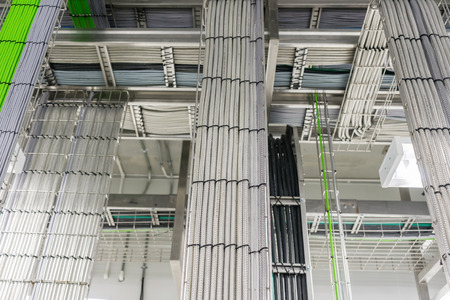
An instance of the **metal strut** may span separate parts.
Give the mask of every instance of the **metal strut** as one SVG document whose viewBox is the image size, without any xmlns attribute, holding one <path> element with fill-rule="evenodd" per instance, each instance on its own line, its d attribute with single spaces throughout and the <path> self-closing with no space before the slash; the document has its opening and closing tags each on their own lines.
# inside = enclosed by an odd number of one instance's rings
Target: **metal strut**
<svg viewBox="0 0 450 300">
<path fill-rule="evenodd" d="M 339 197 L 339 192 L 337 187 L 336 172 L 332 140 L 332 132 L 330 126 L 328 110 L 328 104 L 325 95 L 319 97 L 317 93 L 314 96 L 314 118 L 316 130 L 316 142 L 321 179 L 322 198 L 324 203 L 324 216 L 328 238 L 330 261 L 331 278 L 334 296 L 335 300 L 352 300 L 350 277 L 348 265 L 348 259 L 345 242 L 345 235 L 342 221 Z M 338 230 L 335 229 L 333 223 L 333 214 L 337 214 L 338 224 Z M 341 249 L 340 258 L 337 249 Z M 338 237 L 334 236 L 337 232 Z M 342 266 L 342 274 L 340 268 Z"/>
</svg>

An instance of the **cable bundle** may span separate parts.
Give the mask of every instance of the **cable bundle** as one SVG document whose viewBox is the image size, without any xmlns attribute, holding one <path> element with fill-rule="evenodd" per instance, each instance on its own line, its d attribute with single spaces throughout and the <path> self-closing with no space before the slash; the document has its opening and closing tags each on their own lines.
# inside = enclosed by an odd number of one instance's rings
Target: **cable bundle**
<svg viewBox="0 0 450 300">
<path fill-rule="evenodd" d="M 194 147 L 192 181 L 189 207 L 187 215 L 186 248 L 184 262 L 182 299 L 271 299 L 268 229 L 269 206 L 267 191 L 267 169 L 266 165 L 267 149 L 266 116 L 264 90 L 264 54 L 262 0 L 240 0 L 236 1 L 214 0 L 208 2 L 206 22 L 206 42 L 203 81 L 199 109 L 196 142 Z"/>
<path fill-rule="evenodd" d="M 68 0 L 68 8 L 72 17 L 73 25 L 74 23 L 75 28 L 109 28 L 110 26 L 107 13 L 105 4 L 105 0 Z"/>
<path fill-rule="evenodd" d="M 12 3 L 1 30 L 0 33 L 0 53 L 2 53 L 0 60 L 0 110 L 1 110 L 7 95 L 22 54 L 26 41 L 40 2 L 40 0 L 15 0 Z"/>
<path fill-rule="evenodd" d="M 287 135 L 282 135 L 280 139 L 274 139 L 271 134 L 269 137 L 269 170 L 270 188 L 271 196 L 278 200 L 272 206 L 271 220 L 272 218 L 272 252 L 274 287 L 275 299 L 307 299 L 307 287 L 305 271 L 306 271 L 303 235 L 302 231 L 303 227 L 300 203 L 299 198 L 299 191 L 297 167 L 292 147 L 292 128 Z M 297 199 L 298 203 L 293 205 L 285 205 L 280 201 L 281 197 L 292 197 L 293 202 Z"/>
<path fill-rule="evenodd" d="M 380 4 L 380 11 L 385 20 L 385 31 L 388 38 L 390 53 L 395 63 L 394 67 L 406 113 L 407 120 L 419 166 L 431 216 L 448 283 L 450 283 L 450 260 L 448 256 L 450 248 L 450 208 L 448 204 L 450 200 L 450 174 L 449 170 L 450 158 L 450 41 L 437 6 L 434 1 L 417 0 L 404 1 L 382 0 Z"/>
<path fill-rule="evenodd" d="M 189 135 L 190 123 L 190 112 L 188 107 L 182 106 L 156 106 L 146 105 L 140 109 L 142 114 L 144 125 L 146 131 L 145 134 L 168 135 Z M 127 112 L 123 128 L 124 129 L 135 131 L 134 126 L 130 110 Z"/>
<path fill-rule="evenodd" d="M 323 8 L 320 17 L 319 28 L 324 29 L 343 29 L 360 28 L 363 24 L 364 19 L 366 15 L 366 9 L 333 8 Z"/>
<path fill-rule="evenodd" d="M 13 150 L 15 146 L 15 142 L 31 97 L 33 92 L 35 83 L 38 75 L 41 70 L 42 62 L 45 56 L 49 40 L 53 31 L 59 13 L 62 2 L 61 0 L 42 0 L 35 15 L 33 24 L 29 31 L 28 37 L 23 49 L 23 54 L 19 62 L 13 79 L 0 114 L 0 182 L 6 171 Z"/>
<path fill-rule="evenodd" d="M 297 28 L 306 29 L 310 27 L 310 25 L 312 10 L 309 8 L 278 8 L 279 20 L 279 29 L 290 29 Z"/>
<path fill-rule="evenodd" d="M 117 152 L 118 136 L 124 110 L 124 103 L 115 104 L 94 102 L 62 103 L 47 101 L 48 94 L 44 94 L 34 114 L 24 150 L 26 161 L 22 172 L 16 176 L 1 208 L 0 223 L 0 299 L 24 299 L 29 296 L 33 299 L 84 299 L 87 295 L 94 255 L 110 182 L 114 156 Z"/>
<path fill-rule="evenodd" d="M 272 135 L 269 135 L 269 166 L 270 192 L 271 196 L 279 197 L 282 196 L 293 196 L 291 197 L 299 196 L 298 177 L 296 163 L 292 148 L 292 141 L 291 136 L 282 135 L 280 139 L 274 139 Z"/>
<path fill-rule="evenodd" d="M 339 139 L 346 140 L 352 140 L 355 136 L 362 137 L 368 129 L 372 127 L 372 121 L 373 109 L 382 81 L 383 73 L 387 60 L 387 42 L 383 32 L 381 18 L 378 9 L 369 6 L 364 24 L 355 54 L 351 74 L 347 86 L 339 118 L 339 124 L 337 130 Z"/>
<path fill-rule="evenodd" d="M 300 209 L 300 205 L 288 205 L 276 204 L 272 206 L 272 253 L 274 285 L 274 289 L 275 299 L 308 299 L 305 270 L 305 254 L 302 231 L 302 222 Z"/>
<path fill-rule="evenodd" d="M 148 28 L 190 28 L 194 27 L 194 23 L 192 9 L 190 8 L 163 9 L 152 9 L 148 8 L 145 9 L 146 19 L 146 23 Z"/>
</svg>

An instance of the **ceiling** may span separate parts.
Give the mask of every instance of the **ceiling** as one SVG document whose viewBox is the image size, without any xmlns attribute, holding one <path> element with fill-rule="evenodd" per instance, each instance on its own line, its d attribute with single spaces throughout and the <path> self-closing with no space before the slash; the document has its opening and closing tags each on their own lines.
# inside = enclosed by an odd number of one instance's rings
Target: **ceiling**
<svg viewBox="0 0 450 300">
<path fill-rule="evenodd" d="M 48 51 L 47 82 L 43 88 L 53 93 L 80 90 L 90 91 L 115 90 L 124 91 L 129 98 L 113 178 L 112 193 L 141 194 L 175 194 L 181 162 L 182 140 L 191 140 L 197 94 L 202 88 L 196 84 L 201 81 L 201 74 L 197 75 L 202 63 L 204 43 L 200 26 L 203 0 L 166 1 L 146 0 L 107 0 L 106 5 L 110 28 L 86 29 L 74 28 L 69 15 L 64 16 L 55 42 L 51 43 Z M 270 107 L 269 132 L 276 136 L 283 134 L 287 125 L 297 126 L 300 134 L 304 171 L 307 180 L 319 180 L 319 170 L 313 125 L 312 94 L 317 92 L 327 98 L 331 126 L 336 126 L 352 80 L 352 69 L 356 50 L 360 45 L 360 36 L 369 0 L 317 0 L 313 1 L 283 0 L 269 1 L 267 7 L 268 19 L 275 20 L 265 31 L 267 73 L 266 88 Z M 335 157 L 338 180 L 350 182 L 350 188 L 364 192 L 365 185 L 358 190 L 357 183 L 374 183 L 378 186 L 378 170 L 393 135 L 408 135 L 406 120 L 397 89 L 390 89 L 394 76 L 388 60 L 383 60 L 377 67 L 382 74 L 373 98 L 373 105 L 368 113 L 374 125 L 366 129 L 364 136 L 343 140 L 334 134 Z M 379 186 L 379 194 L 370 196 L 385 200 Z M 171 232 L 169 238 L 161 241 L 166 251 Z M 6 0 L 0 0 L 1 6 Z"/>
<path fill-rule="evenodd" d="M 105 2 L 108 28 L 86 29 L 73 28 L 74 24 L 68 12 L 64 15 L 55 43 L 50 43 L 46 90 L 52 91 L 89 90 L 122 90 L 129 94 L 129 104 L 124 121 L 118 163 L 114 170 L 115 177 L 139 178 L 168 179 L 167 174 L 171 169 L 174 176 L 178 174 L 181 150 L 181 141 L 191 139 L 198 80 L 201 84 L 201 73 L 197 77 L 197 71 L 202 69 L 203 47 L 201 24 L 202 0 L 173 1 L 123 1 L 111 0 Z M 355 51 L 361 44 L 360 38 L 369 0 L 307 1 L 280 0 L 266 2 L 267 19 L 277 22 L 267 22 L 265 36 L 266 48 L 268 104 L 270 105 L 269 131 L 276 136 L 282 134 L 287 124 L 299 127 L 304 159 L 306 178 L 318 178 L 315 144 L 315 131 L 307 129 L 313 125 L 312 110 L 312 94 L 316 92 L 324 95 L 327 101 L 332 128 L 340 121 L 343 107 L 353 81 Z M 388 60 L 383 60 L 377 68 L 382 72 L 369 114 L 373 124 L 365 130 L 365 136 L 353 136 L 344 140 L 334 131 L 334 139 L 338 178 L 378 180 L 378 170 L 390 141 L 397 135 L 408 135 L 406 121 L 396 87 L 390 90 L 393 74 Z"/>
</svg>

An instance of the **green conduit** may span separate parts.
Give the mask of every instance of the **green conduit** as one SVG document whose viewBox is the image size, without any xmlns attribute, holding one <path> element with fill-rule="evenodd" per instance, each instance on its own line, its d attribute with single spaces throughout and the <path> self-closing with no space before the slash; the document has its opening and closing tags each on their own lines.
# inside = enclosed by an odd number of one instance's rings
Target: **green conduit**
<svg viewBox="0 0 450 300">
<path fill-rule="evenodd" d="M 69 0 L 68 3 L 68 8 L 71 14 L 75 28 L 95 28 L 94 19 L 93 21 L 92 14 L 88 0 Z"/>
<path fill-rule="evenodd" d="M 321 156 L 322 171 L 321 171 L 323 179 L 324 185 L 325 194 L 326 202 L 326 210 L 328 222 L 328 229 L 330 236 L 330 247 L 333 273 L 334 287 L 336 296 L 336 300 L 339 300 L 339 290 L 337 272 L 336 254 L 334 246 L 333 227 L 331 212 L 330 206 L 330 202 L 328 190 L 328 186 L 326 172 L 324 171 L 325 167 L 325 157 L 320 120 L 320 116 L 318 100 L 318 95 L 316 92 L 314 97 L 316 110 L 317 123 L 319 140 Z"/>
<path fill-rule="evenodd" d="M 16 70 L 20 60 L 32 24 L 40 3 L 40 0 L 13 0 L 0 32 L 0 111 L 6 98 Z"/>
</svg>

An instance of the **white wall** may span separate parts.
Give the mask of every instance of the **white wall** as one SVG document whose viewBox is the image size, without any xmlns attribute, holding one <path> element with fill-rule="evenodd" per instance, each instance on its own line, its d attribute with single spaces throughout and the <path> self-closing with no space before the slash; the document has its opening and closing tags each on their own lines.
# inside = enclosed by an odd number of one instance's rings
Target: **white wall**
<svg viewBox="0 0 450 300">
<path fill-rule="evenodd" d="M 94 264 L 91 286 L 88 298 L 106 300 L 139 300 L 141 287 L 142 264 L 138 263 L 127 263 L 125 267 L 125 279 L 122 283 L 118 281 L 121 265 L 121 263 L 112 263 L 111 265 L 108 279 L 104 279 L 104 276 L 107 264 L 102 262 Z M 177 291 L 173 279 L 169 263 L 149 263 L 146 271 L 146 275 L 144 295 L 144 300 L 177 300 Z"/>
<path fill-rule="evenodd" d="M 353 299 L 358 300 L 418 300 L 418 296 L 413 272 L 356 272 L 354 271 L 350 274 L 352 286 Z M 330 273 L 326 270 L 313 270 L 313 280 L 315 300 L 325 300 L 332 299 L 332 292 L 330 282 Z M 440 288 L 444 287 L 445 281 L 444 275 L 441 271 L 432 281 L 428 286 L 430 297 L 434 296 Z"/>
<path fill-rule="evenodd" d="M 351 272 L 351 277 L 353 293 L 353 299 L 358 300 L 418 300 L 413 272 Z M 139 300 L 141 283 L 141 264 L 137 263 L 126 263 L 125 282 L 119 282 L 118 279 L 121 263 L 112 263 L 108 279 L 103 278 L 106 267 L 106 263 L 96 263 L 93 274 L 89 298 L 105 300 Z M 162 300 L 177 300 L 177 291 L 173 280 L 169 263 L 149 263 L 147 271 L 145 285 L 145 300 L 155 299 Z M 325 300 L 332 299 L 332 293 L 330 285 L 330 276 L 328 270 L 313 270 L 313 277 L 315 300 Z M 430 296 L 435 295 L 439 289 L 443 287 L 445 283 L 443 272 L 440 272 L 432 281 L 429 285 Z"/>
</svg>

